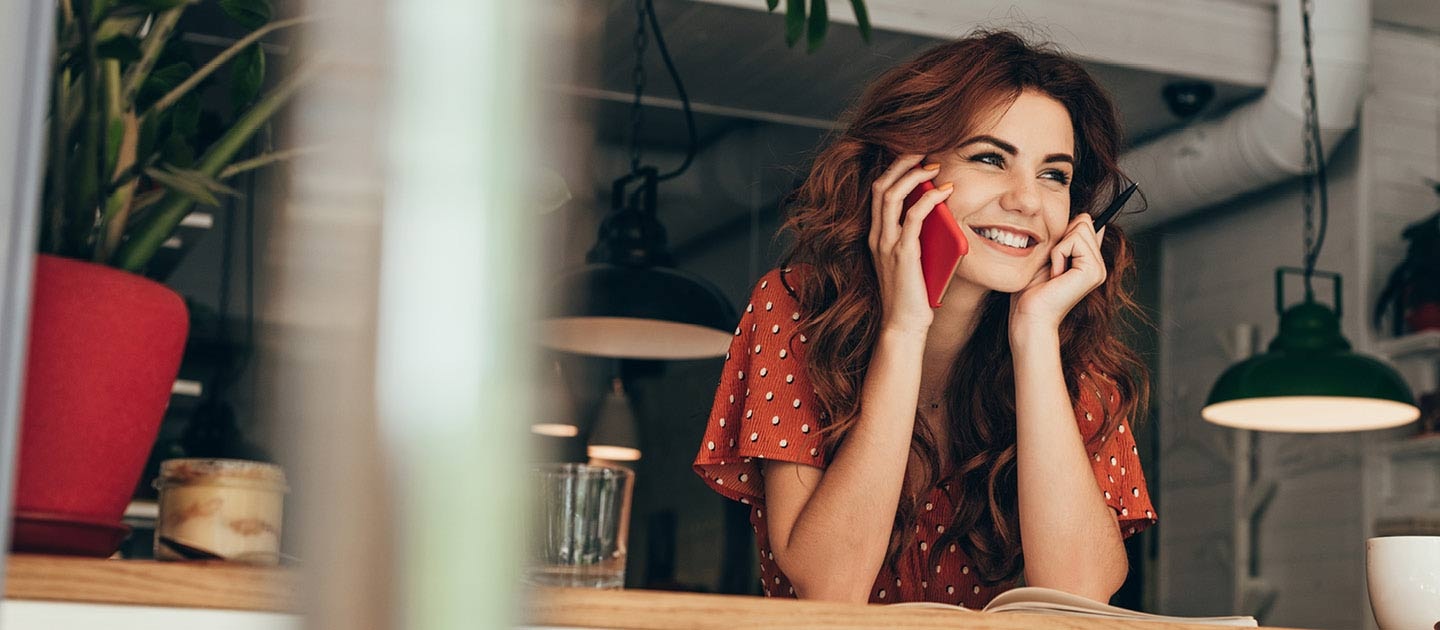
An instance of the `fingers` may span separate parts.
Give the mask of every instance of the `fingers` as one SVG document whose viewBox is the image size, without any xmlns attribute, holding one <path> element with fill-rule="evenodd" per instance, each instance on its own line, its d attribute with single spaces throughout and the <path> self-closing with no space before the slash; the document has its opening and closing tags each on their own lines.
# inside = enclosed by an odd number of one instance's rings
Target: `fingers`
<svg viewBox="0 0 1440 630">
<path fill-rule="evenodd" d="M 1066 271 L 1066 260 L 1068 257 L 1067 249 L 1071 247 L 1068 237 L 1051 250 L 1050 255 L 1050 277 L 1054 278 L 1059 276 Z"/>
<path fill-rule="evenodd" d="M 881 245 L 892 244 L 899 240 L 901 222 L 906 211 L 905 202 L 907 198 L 921 182 L 934 178 L 939 172 L 939 164 L 932 164 L 919 168 L 914 168 L 902 175 L 882 196 L 882 206 L 881 218 L 883 227 L 880 235 Z"/>
<path fill-rule="evenodd" d="M 906 173 L 920 164 L 925 156 L 921 154 L 901 154 L 890 166 L 873 184 L 873 189 L 878 192 L 874 197 L 878 199 Z"/>
<path fill-rule="evenodd" d="M 932 164 L 919 168 L 915 167 L 925 158 L 917 153 L 900 156 L 872 186 L 872 222 L 868 240 L 872 253 L 891 249 L 901 236 L 901 219 L 906 209 L 904 205 L 905 199 L 920 183 L 937 175 L 939 171 L 939 164 Z"/>
<path fill-rule="evenodd" d="M 899 246 L 904 246 L 911 243 L 919 243 L 919 233 L 926 218 L 939 204 L 953 192 L 954 184 L 947 182 L 934 190 L 928 191 L 920 197 L 914 205 L 906 211 L 898 241 Z"/>
<path fill-rule="evenodd" d="M 876 251 L 886 226 L 883 216 L 885 194 L 903 175 L 916 167 L 925 157 L 921 154 L 903 154 L 897 158 L 885 172 L 872 183 L 871 203 L 872 207 L 871 227 L 869 235 L 869 244 L 872 251 Z"/>
<path fill-rule="evenodd" d="M 1097 268 L 1099 277 L 1097 284 L 1105 279 L 1106 271 L 1101 252 L 1101 242 L 1105 228 L 1101 229 L 1098 233 L 1093 230 L 1093 218 L 1086 214 L 1081 214 L 1072 220 L 1060 242 L 1051 250 L 1050 263 L 1052 277 L 1058 276 L 1071 268 Z"/>
</svg>

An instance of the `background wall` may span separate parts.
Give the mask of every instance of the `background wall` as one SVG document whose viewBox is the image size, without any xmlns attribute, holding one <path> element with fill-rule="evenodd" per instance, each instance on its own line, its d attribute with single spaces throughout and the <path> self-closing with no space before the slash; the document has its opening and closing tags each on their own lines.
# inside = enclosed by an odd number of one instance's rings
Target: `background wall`
<svg viewBox="0 0 1440 630">
<path fill-rule="evenodd" d="M 1157 228 L 1161 260 L 1160 464 L 1162 480 L 1159 611 L 1199 615 L 1229 609 L 1234 586 L 1230 561 L 1232 480 L 1230 455 L 1233 432 L 1203 422 L 1198 413 L 1216 378 L 1232 362 L 1215 338 L 1241 322 L 1256 325 L 1262 344 L 1273 338 L 1279 321 L 1274 309 L 1273 268 L 1302 264 L 1301 189 L 1293 181 L 1202 212 L 1181 223 Z M 1331 162 L 1330 227 L 1318 267 L 1344 275 L 1343 333 L 1362 351 L 1374 336 L 1367 321 L 1379 284 L 1405 253 L 1398 234 L 1403 225 L 1429 215 L 1438 204 L 1422 178 L 1436 176 L 1436 112 L 1439 106 L 1440 41 L 1435 37 L 1378 25 L 1374 33 L 1368 93 L 1363 101 L 1359 127 L 1338 146 Z M 1256 474 L 1278 480 L 1279 490 L 1257 529 L 1256 569 L 1280 590 L 1265 624 L 1322 628 L 1357 628 L 1373 623 L 1365 606 L 1362 456 L 1367 445 L 1391 441 L 1412 427 L 1389 432 L 1327 435 L 1259 435 Z M 1299 283 L 1291 280 L 1287 304 L 1301 299 Z M 1320 284 L 1316 294 L 1328 297 L 1328 286 Z"/>
</svg>

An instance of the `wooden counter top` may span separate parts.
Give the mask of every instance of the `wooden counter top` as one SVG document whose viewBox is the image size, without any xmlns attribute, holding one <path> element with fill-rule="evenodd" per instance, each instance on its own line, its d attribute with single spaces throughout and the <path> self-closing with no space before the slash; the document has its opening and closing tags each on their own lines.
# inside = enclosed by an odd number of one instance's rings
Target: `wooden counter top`
<svg viewBox="0 0 1440 630">
<path fill-rule="evenodd" d="M 1062 630 L 1213 630 L 1216 626 L 1125 621 L 1103 619 L 1006 613 L 990 614 L 970 611 L 899 608 L 877 605 L 839 604 L 754 597 L 631 590 L 609 591 L 578 589 L 542 589 L 532 592 L 525 608 L 525 623 L 541 626 L 576 628 L 608 628 L 674 630 L 735 630 L 739 628 L 783 628 L 797 630 L 884 629 L 891 630 L 1032 630 L 1040 628 Z"/>
<path fill-rule="evenodd" d="M 283 612 L 294 612 L 298 607 L 297 578 L 288 570 L 276 567 L 261 567 L 219 562 L 163 562 L 140 560 L 112 560 L 24 554 L 13 554 L 8 557 L 5 593 L 6 599 L 121 604 L 187 608 L 204 608 Z"/>
</svg>

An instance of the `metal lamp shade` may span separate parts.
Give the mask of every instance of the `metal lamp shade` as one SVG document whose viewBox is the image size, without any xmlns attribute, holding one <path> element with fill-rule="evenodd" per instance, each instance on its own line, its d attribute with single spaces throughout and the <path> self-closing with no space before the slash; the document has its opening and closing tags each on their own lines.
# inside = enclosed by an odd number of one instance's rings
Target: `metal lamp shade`
<svg viewBox="0 0 1440 630">
<path fill-rule="evenodd" d="M 586 266 L 558 279 L 555 313 L 541 323 L 541 343 L 553 349 L 584 355 L 639 359 L 694 359 L 724 356 L 733 336 L 736 314 L 726 298 L 711 284 L 690 274 L 666 267 L 633 267 L 599 263 Z"/>
<path fill-rule="evenodd" d="M 1201 416 L 1211 423 L 1242 429 L 1282 432 L 1337 432 L 1382 429 L 1402 425 L 1417 419 L 1419 414 L 1407 385 L 1391 368 L 1371 358 L 1346 351 L 1329 353 L 1270 351 L 1232 366 L 1217 380 Z"/>
<path fill-rule="evenodd" d="M 1284 312 L 1279 332 L 1267 351 L 1230 367 L 1219 377 L 1201 413 L 1206 421 L 1238 429 L 1283 432 L 1340 432 L 1391 428 L 1416 420 L 1420 414 L 1408 385 L 1392 368 L 1377 360 L 1350 351 L 1350 345 L 1340 333 L 1338 314 L 1323 306 L 1309 300 Z"/>
</svg>

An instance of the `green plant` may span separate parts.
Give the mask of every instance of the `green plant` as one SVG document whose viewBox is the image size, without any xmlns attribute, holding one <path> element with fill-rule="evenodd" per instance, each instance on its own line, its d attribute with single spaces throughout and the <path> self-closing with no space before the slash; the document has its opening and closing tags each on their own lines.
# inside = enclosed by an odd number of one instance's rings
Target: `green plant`
<svg viewBox="0 0 1440 630">
<path fill-rule="evenodd" d="M 827 1 L 823 0 L 810 0 L 809 11 L 807 16 L 806 0 L 786 0 L 785 16 L 786 20 L 785 34 L 787 46 L 793 47 L 803 33 L 807 40 L 807 53 L 816 51 L 824 40 L 829 23 Z M 864 0 L 850 0 L 860 33 L 866 43 L 870 42 L 871 28 Z M 766 0 L 768 10 L 773 12 L 779 5 L 780 0 Z"/>
<path fill-rule="evenodd" d="M 1440 305 L 1440 211 L 1430 216 L 1407 226 L 1402 233 L 1402 238 L 1408 242 L 1406 258 L 1394 269 L 1380 293 L 1374 310 L 1372 322 L 1376 329 L 1380 329 L 1386 310 L 1390 311 L 1392 318 L 1392 334 L 1398 336 L 1406 333 L 1406 316 L 1412 309 L 1426 305 Z M 1440 183 L 1435 183 L 1436 194 L 1440 194 Z"/>
<path fill-rule="evenodd" d="M 262 95 L 267 57 L 259 42 L 265 35 L 306 22 L 305 18 L 274 20 L 270 0 L 217 0 L 220 10 L 248 33 L 201 65 L 188 44 L 175 38 L 176 26 L 191 0 L 57 0 L 56 51 L 52 77 L 40 251 L 140 271 L 196 204 L 219 205 L 219 196 L 236 194 L 222 182 L 236 174 L 286 158 L 294 152 L 274 152 L 236 161 L 247 144 L 313 71 L 313 66 L 298 69 Z M 202 110 L 202 92 L 217 87 L 229 90 L 229 115 Z"/>
</svg>

